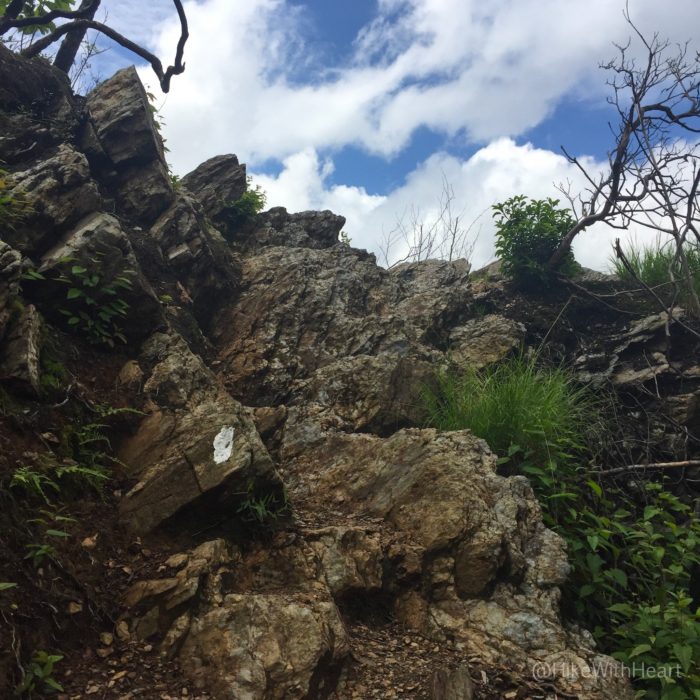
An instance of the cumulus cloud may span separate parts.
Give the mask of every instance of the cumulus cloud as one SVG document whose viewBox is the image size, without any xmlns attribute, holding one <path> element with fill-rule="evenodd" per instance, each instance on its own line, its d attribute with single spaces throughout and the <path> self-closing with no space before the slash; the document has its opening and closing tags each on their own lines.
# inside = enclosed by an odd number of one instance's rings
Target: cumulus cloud
<svg viewBox="0 0 700 700">
<path fill-rule="evenodd" d="M 436 216 L 444 178 L 455 191 L 455 212 L 470 229 L 474 247 L 470 260 L 478 268 L 494 259 L 494 230 L 490 206 L 522 192 L 536 198 L 562 198 L 556 187 L 558 183 L 570 181 L 575 188 L 584 186 L 580 172 L 562 156 L 530 145 L 518 145 L 511 139 L 505 138 L 494 141 L 467 159 L 462 160 L 444 152 L 436 153 L 409 174 L 404 185 L 385 196 L 371 196 L 362 188 L 326 184 L 330 164 L 320 159 L 314 150 L 307 150 L 286 158 L 282 172 L 277 176 L 253 176 L 268 192 L 270 206 L 284 206 L 293 211 L 328 208 L 344 214 L 347 219 L 346 229 L 354 246 L 368 249 L 382 258 L 381 248 L 386 235 L 394 229 L 398 219 L 413 209 L 420 212 L 421 218 L 431 222 Z M 606 269 L 611 252 L 612 241 L 621 233 L 601 225 L 582 233 L 574 245 L 577 258 L 583 265 L 597 269 Z M 403 257 L 406 249 L 398 242 L 392 250 L 392 261 Z M 584 163 L 593 173 L 603 166 L 587 158 Z"/>
<path fill-rule="evenodd" d="M 488 207 L 518 192 L 536 197 L 559 196 L 553 183 L 568 180 L 582 186 L 579 173 L 559 154 L 514 142 L 513 138 L 542 122 L 563 99 L 602 100 L 605 88 L 596 64 L 615 53 L 611 41 L 624 42 L 630 31 L 622 16 L 622 1 L 598 0 L 576 3 L 553 0 L 378 0 L 376 13 L 358 33 L 348 55 L 336 62 L 309 39 L 308 25 L 314 18 L 302 5 L 285 0 L 191 0 L 185 4 L 190 26 L 186 72 L 177 78 L 161 105 L 173 169 L 182 175 L 213 154 L 236 152 L 255 174 L 256 165 L 271 160 L 283 164 L 279 176 L 259 175 L 257 180 L 268 192 L 270 205 L 283 205 L 292 210 L 327 207 L 345 215 L 353 244 L 378 252 L 381 237 L 395 226 L 396 218 L 413 206 L 430 219 L 440 195 L 443 174 L 453 186 L 463 221 L 475 221 L 480 233 L 474 249 L 474 264 L 482 264 L 493 258 L 493 228 Z M 441 150 L 405 176 L 404 185 L 378 196 L 360 187 L 331 183 L 334 152 L 348 146 L 390 159 L 403 149 L 419 127 L 481 148 L 466 160 Z M 169 62 L 180 30 L 169 1 L 104 0 L 111 19 L 117 27 L 133 34 Z M 630 0 L 630 11 L 639 28 L 683 41 L 700 18 L 697 0 L 675 0 L 672 12 L 655 0 Z M 604 228 L 582 234 L 575 247 L 582 264 L 605 267 L 613 234 Z M 142 68 L 144 82 L 156 85 L 149 68 Z"/>
<path fill-rule="evenodd" d="M 541 122 L 564 94 L 600 95 L 602 85 L 596 66 L 600 59 L 612 54 L 611 40 L 624 41 L 629 33 L 622 16 L 622 3 L 600 0 L 568 4 L 557 0 L 382 0 L 374 19 L 358 34 L 352 55 L 341 65 L 324 66 L 306 39 L 303 9 L 284 0 L 206 0 L 186 3 L 192 36 L 187 48 L 187 69 L 163 105 L 175 168 L 186 171 L 204 158 L 222 150 L 234 150 L 245 160 L 279 159 L 312 147 L 319 151 L 353 144 L 387 157 L 397 153 L 420 125 L 451 136 L 458 134 L 479 142 L 519 134 Z M 640 26 L 683 41 L 700 16 L 695 0 L 676 0 L 671 13 L 654 0 L 632 0 L 630 9 Z M 178 24 L 173 12 L 150 40 L 160 55 L 170 56 L 177 38 Z"/>
</svg>

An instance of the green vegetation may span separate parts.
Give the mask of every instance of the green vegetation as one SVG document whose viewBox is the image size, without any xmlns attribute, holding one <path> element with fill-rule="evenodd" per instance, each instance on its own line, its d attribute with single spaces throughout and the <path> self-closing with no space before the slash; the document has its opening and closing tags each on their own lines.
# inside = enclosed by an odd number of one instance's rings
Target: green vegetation
<svg viewBox="0 0 700 700">
<path fill-rule="evenodd" d="M 545 521 L 567 541 L 573 571 L 564 590 L 564 609 L 573 620 L 592 630 L 602 649 L 630 666 L 667 670 L 652 677 L 638 677 L 639 697 L 668 700 L 700 696 L 695 691 L 700 685 L 700 609 L 694 609 L 690 593 L 691 573 L 700 563 L 700 518 L 687 505 L 655 483 L 649 483 L 637 497 L 616 486 L 604 487 L 591 463 L 593 449 L 606 441 L 599 415 L 604 415 L 605 407 L 563 369 L 539 366 L 536 357 L 515 357 L 479 372 L 441 373 L 437 390 L 424 392 L 432 423 L 442 430 L 470 429 L 502 456 L 500 462 L 507 470 L 527 474 L 542 505 Z"/>
<path fill-rule="evenodd" d="M 91 273 L 73 258 L 66 258 L 60 261 L 65 268 L 52 279 L 68 287 L 64 304 L 57 309 L 62 316 L 66 317 L 68 327 L 78 331 L 88 342 L 113 348 L 117 341 L 126 344 L 127 340 L 123 333 L 120 322 L 128 316 L 130 306 L 121 296 L 124 290 L 130 290 L 133 282 L 127 277 L 121 274 L 107 284 L 99 274 Z M 30 270 L 24 273 L 24 279 L 39 282 L 48 281 L 45 276 L 35 270 Z"/>
<path fill-rule="evenodd" d="M 700 246 L 696 243 L 689 243 L 685 246 L 684 251 L 690 275 L 689 279 L 676 255 L 675 241 L 662 242 L 658 237 L 653 244 L 642 246 L 638 246 L 629 241 L 623 251 L 632 269 L 633 275 L 617 257 L 611 258 L 611 271 L 629 284 L 636 284 L 635 276 L 645 284 L 653 289 L 660 298 L 667 302 L 673 301 L 675 291 L 671 276 L 676 280 L 678 289 L 678 304 L 687 305 L 689 301 L 691 288 L 700 296 Z"/>
<path fill-rule="evenodd" d="M 32 692 L 37 691 L 42 694 L 48 693 L 63 692 L 63 688 L 53 677 L 55 665 L 65 657 L 59 654 L 51 654 L 43 650 L 40 650 L 33 653 L 30 663 L 23 670 L 24 676 L 20 684 L 16 687 L 15 691 L 17 695 L 28 694 L 30 697 Z"/>
<path fill-rule="evenodd" d="M 11 181 L 10 174 L 5 170 L 0 167 L 0 232 L 4 229 L 11 230 L 15 228 L 31 211 L 31 207 L 23 198 L 18 196 L 11 192 Z"/>
<path fill-rule="evenodd" d="M 554 199 L 538 200 L 531 200 L 520 194 L 493 206 L 496 229 L 496 251 L 501 261 L 503 272 L 523 289 L 533 290 L 551 287 L 556 281 L 556 273 L 571 274 L 578 268 L 571 251 L 566 255 L 557 270 L 549 269 L 549 261 L 566 234 L 575 223 L 570 210 L 557 208 L 559 201 Z"/>
<path fill-rule="evenodd" d="M 251 221 L 254 216 L 264 210 L 266 203 L 266 194 L 259 184 L 252 188 L 252 180 L 249 176 L 247 179 L 247 190 L 240 198 L 232 202 L 227 202 L 222 214 L 225 222 L 227 231 L 225 235 L 229 240 L 237 229 Z"/>
</svg>

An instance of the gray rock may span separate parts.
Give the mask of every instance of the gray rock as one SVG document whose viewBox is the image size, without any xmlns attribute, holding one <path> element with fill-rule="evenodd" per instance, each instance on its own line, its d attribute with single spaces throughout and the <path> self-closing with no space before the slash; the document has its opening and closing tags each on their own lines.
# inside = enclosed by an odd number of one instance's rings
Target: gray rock
<svg viewBox="0 0 700 700">
<path fill-rule="evenodd" d="M 53 155 L 25 170 L 15 172 L 12 176 L 12 187 L 8 194 L 22 203 L 24 213 L 20 222 L 5 235 L 6 241 L 28 256 L 42 252 L 55 242 L 86 215 L 100 209 L 102 201 L 96 184 L 91 178 L 90 169 L 86 157 L 67 144 L 61 144 Z"/>
<path fill-rule="evenodd" d="M 0 379 L 10 384 L 17 390 L 27 394 L 39 395 L 41 386 L 40 381 L 41 377 L 40 358 L 43 336 L 43 323 L 40 315 L 33 305 L 27 305 L 18 315 L 11 324 L 4 342 L 0 351 Z"/>
<path fill-rule="evenodd" d="M 267 246 L 287 246 L 292 247 L 327 248 L 337 244 L 339 234 L 345 223 L 345 217 L 336 215 L 330 211 L 308 211 L 291 214 L 283 207 L 276 207 L 258 216 L 255 221 L 250 234 L 241 242 L 258 247 Z M 238 239 L 234 239 L 234 243 L 239 243 Z"/>
<path fill-rule="evenodd" d="M 452 329 L 449 336 L 449 356 L 452 363 L 463 369 L 480 369 L 503 359 L 519 347 L 523 342 L 526 330 L 523 324 L 496 314 L 489 314 L 483 317 L 469 320 L 463 324 Z"/>
<path fill-rule="evenodd" d="M 129 67 L 118 72 L 111 78 L 97 86 L 86 98 L 96 136 L 102 149 L 109 158 L 114 170 L 111 180 L 118 193 L 118 202 L 124 213 L 135 221 L 148 226 L 172 203 L 174 195 L 161 139 L 156 127 L 148 97 L 134 67 Z"/>
<path fill-rule="evenodd" d="M 226 205 L 239 199 L 245 192 L 247 187 L 246 168 L 244 164 L 239 164 L 238 159 L 234 154 L 215 156 L 201 164 L 193 171 L 182 178 L 182 185 L 194 195 L 204 208 L 208 217 L 217 223 Z"/>
<path fill-rule="evenodd" d="M 254 485 L 270 493 L 280 494 L 282 487 L 271 460 L 259 437 L 249 412 L 226 393 L 200 359 L 191 352 L 183 339 L 176 335 L 156 334 L 144 345 L 140 365 L 150 367 L 143 389 L 151 400 L 151 410 L 134 435 L 121 444 L 120 456 L 138 482 L 123 498 L 119 508 L 122 519 L 135 532 L 149 532 L 182 509 L 208 494 L 217 497 L 208 507 L 209 512 L 233 514 L 237 496 Z"/>
<path fill-rule="evenodd" d="M 13 312 L 13 306 L 19 292 L 20 277 L 22 273 L 22 258 L 21 254 L 6 243 L 0 239 L 0 341 L 3 338 L 7 324 Z"/>
</svg>

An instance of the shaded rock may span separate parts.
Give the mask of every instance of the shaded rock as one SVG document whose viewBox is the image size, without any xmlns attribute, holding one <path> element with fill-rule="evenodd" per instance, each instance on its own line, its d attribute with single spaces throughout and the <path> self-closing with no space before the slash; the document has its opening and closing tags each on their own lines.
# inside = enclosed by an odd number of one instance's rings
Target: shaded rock
<svg viewBox="0 0 700 700">
<path fill-rule="evenodd" d="M 325 579 L 330 591 L 335 598 L 354 590 L 366 591 L 379 590 L 382 586 L 383 571 L 382 564 L 384 555 L 379 534 L 363 528 L 328 527 L 304 533 L 320 560 Z"/>
<path fill-rule="evenodd" d="M 151 530 L 186 506 L 209 494 L 214 500 L 207 506 L 207 516 L 217 517 L 222 513 L 235 514 L 236 496 L 254 486 L 269 492 L 281 492 L 281 485 L 266 450 L 261 442 L 248 410 L 232 399 L 215 380 L 200 358 L 194 355 L 180 336 L 156 334 L 144 345 L 140 365 L 150 368 L 143 390 L 151 398 L 151 410 L 134 435 L 125 441 L 119 455 L 139 481 L 124 497 L 120 506 L 121 517 L 131 529 L 141 533 Z"/>
<path fill-rule="evenodd" d="M 20 280 L 22 272 L 22 258 L 21 254 L 6 243 L 0 239 L 0 341 L 4 337 L 7 324 L 13 312 L 13 306 L 19 292 Z"/>
<path fill-rule="evenodd" d="M 238 288 L 240 276 L 240 262 L 234 258 L 229 247 L 219 233 L 206 222 L 200 205 L 184 189 L 176 192 L 174 204 L 151 226 L 150 233 L 159 244 L 164 259 L 193 301 L 195 315 L 201 325 L 206 326 L 214 313 L 223 305 L 231 302 Z"/>
<path fill-rule="evenodd" d="M 345 224 L 345 217 L 337 215 L 330 211 L 308 211 L 291 214 L 283 207 L 275 207 L 257 217 L 252 227 L 252 232 L 242 241 L 259 247 L 266 246 L 282 246 L 312 248 L 328 248 L 338 243 L 339 234 Z M 234 237 L 234 243 L 239 243 L 238 239 Z"/>
<path fill-rule="evenodd" d="M 27 61 L 0 44 L 0 147 L 0 162 L 11 165 L 20 164 L 20 169 L 25 169 L 43 155 L 45 151 L 69 140 L 79 131 L 80 119 L 66 74 L 40 59 Z"/>
<path fill-rule="evenodd" d="M 435 673 L 432 680 L 431 697 L 432 700 L 471 700 L 474 696 L 474 688 L 467 666 L 460 666 L 454 669 L 442 670 Z"/>
<path fill-rule="evenodd" d="M 496 314 L 489 314 L 481 318 L 472 319 L 452 329 L 449 336 L 449 356 L 451 361 L 461 368 L 480 369 L 503 359 L 522 344 L 525 334 L 525 326 L 520 323 Z"/>
<path fill-rule="evenodd" d="M 274 405 L 287 402 L 294 381 L 309 378 L 314 371 L 342 357 L 388 353 L 406 355 L 415 348 L 419 356 L 427 351 L 422 345 L 440 344 L 449 324 L 464 310 L 467 288 L 468 265 L 462 262 L 426 264 L 425 270 L 406 267 L 402 274 L 385 271 L 377 267 L 373 257 L 342 245 L 321 249 L 272 247 L 244 259 L 241 294 L 236 303 L 217 317 L 214 340 L 219 348 L 220 372 L 233 393 L 259 405 Z"/>
<path fill-rule="evenodd" d="M 12 176 L 13 185 L 8 194 L 15 199 L 22 202 L 23 214 L 21 221 L 5 236 L 8 243 L 27 255 L 39 254 L 55 242 L 86 215 L 99 209 L 102 201 L 96 183 L 92 180 L 88 163 L 84 155 L 66 144 L 61 144 L 53 155 L 26 170 L 15 172 Z"/>
<path fill-rule="evenodd" d="M 33 305 L 27 305 L 19 314 L 10 326 L 0 353 L 0 378 L 22 392 L 37 395 L 41 392 L 41 378 L 40 357 L 43 334 L 43 325 L 41 317 Z"/>
<path fill-rule="evenodd" d="M 148 226 L 172 203 L 174 195 L 161 140 L 157 130 L 146 92 L 133 66 L 122 70 L 96 87 L 87 97 L 87 103 L 95 133 L 101 147 L 110 160 L 114 171 L 109 179 L 117 190 L 119 204 L 127 216 Z"/>
<path fill-rule="evenodd" d="M 194 195 L 204 208 L 209 218 L 213 221 L 218 222 L 224 209 L 229 204 L 236 201 L 246 192 L 247 186 L 246 166 L 240 163 L 234 154 L 215 156 L 206 161 L 182 178 L 181 184 Z"/>
<path fill-rule="evenodd" d="M 114 322 L 128 339 L 141 339 L 151 333 L 163 323 L 161 307 L 148 281 L 143 274 L 127 236 L 116 218 L 108 214 L 98 213 L 84 219 L 41 258 L 39 270 L 48 280 L 34 284 L 36 298 L 43 301 L 43 307 L 55 315 L 63 308 L 84 311 L 95 316 L 107 305 L 118 299 L 129 305 L 124 317 L 116 316 Z M 70 299 L 65 296 L 71 287 L 79 288 L 90 295 L 96 303 L 83 309 L 80 298 Z M 71 272 L 76 266 L 84 270 L 81 277 Z M 82 280 L 93 276 L 95 283 L 85 284 Z M 57 280 L 61 275 L 69 281 L 67 285 Z M 60 306 L 56 304 L 56 298 L 65 299 Z M 106 325 L 107 332 L 112 332 L 111 326 Z M 99 341 L 99 336 L 92 339 Z"/>
</svg>

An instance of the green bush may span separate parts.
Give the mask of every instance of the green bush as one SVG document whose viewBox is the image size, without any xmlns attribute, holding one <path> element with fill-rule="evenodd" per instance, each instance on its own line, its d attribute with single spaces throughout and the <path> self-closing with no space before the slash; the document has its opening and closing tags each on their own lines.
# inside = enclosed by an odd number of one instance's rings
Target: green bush
<svg viewBox="0 0 700 700">
<path fill-rule="evenodd" d="M 551 199 L 541 200 L 530 200 L 522 195 L 518 195 L 493 206 L 496 229 L 496 252 L 501 261 L 503 272 L 524 289 L 535 289 L 551 286 L 556 280 L 556 273 L 571 274 L 578 268 L 571 251 L 566 255 L 556 271 L 549 268 L 548 262 L 567 233 L 575 223 L 570 210 L 557 208 L 558 200 Z"/>
<path fill-rule="evenodd" d="M 238 199 L 231 202 L 227 202 L 222 214 L 227 230 L 225 235 L 229 240 L 237 229 L 249 222 L 253 217 L 264 209 L 266 204 L 266 194 L 259 184 L 252 188 L 252 179 L 248 177 L 247 182 L 248 190 Z"/>
<path fill-rule="evenodd" d="M 442 430 L 470 429 L 502 457 L 499 462 L 528 476 L 542 506 L 545 522 L 566 539 L 572 571 L 563 591 L 563 609 L 570 618 L 592 630 L 601 647 L 635 671 L 639 697 L 667 700 L 696 697 L 700 681 L 700 609 L 693 609 L 689 592 L 693 568 L 700 566 L 700 519 L 687 505 L 655 483 L 648 484 L 636 497 L 613 485 L 604 489 L 590 465 L 593 445 L 605 440 L 600 416 L 607 399 L 594 397 L 561 368 L 537 367 L 536 358 L 517 357 L 479 372 L 443 373 L 438 377 L 437 390 L 424 393 L 432 424 Z M 656 672 L 643 678 L 641 665 Z"/>
<path fill-rule="evenodd" d="M 700 246 L 696 243 L 688 243 L 684 250 L 690 273 L 690 279 L 687 278 L 675 256 L 676 250 L 674 241 L 670 241 L 665 244 L 658 237 L 653 244 L 639 247 L 630 241 L 623 252 L 630 264 L 634 275 L 630 273 L 617 256 L 610 259 L 611 271 L 623 280 L 631 284 L 636 284 L 635 275 L 645 284 L 653 288 L 658 295 L 667 302 L 671 301 L 675 291 L 671 282 L 671 270 L 678 283 L 679 292 L 678 303 L 688 304 L 691 287 L 700 296 Z"/>
</svg>

